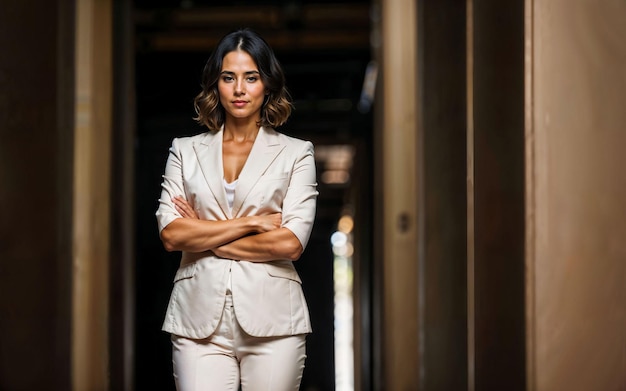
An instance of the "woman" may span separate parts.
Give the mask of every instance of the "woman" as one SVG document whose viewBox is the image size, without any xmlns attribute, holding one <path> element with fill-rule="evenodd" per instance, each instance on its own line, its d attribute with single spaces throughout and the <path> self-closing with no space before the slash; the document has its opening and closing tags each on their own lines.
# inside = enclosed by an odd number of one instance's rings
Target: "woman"
<svg viewBox="0 0 626 391">
<path fill-rule="evenodd" d="M 177 272 L 163 327 L 172 337 L 174 376 L 178 390 L 238 390 L 240 383 L 243 390 L 298 390 L 305 360 L 305 335 L 311 332 L 309 316 L 299 277 L 292 262 L 299 258 L 308 241 L 313 223 L 317 196 L 313 146 L 310 142 L 288 137 L 272 129 L 285 123 L 291 110 L 282 69 L 267 43 L 253 31 L 243 29 L 224 36 L 210 57 L 203 71 L 202 92 L 195 98 L 196 120 L 210 131 L 195 136 L 173 140 L 166 166 L 157 218 L 162 241 L 167 251 L 182 251 L 181 265 Z"/>
</svg>

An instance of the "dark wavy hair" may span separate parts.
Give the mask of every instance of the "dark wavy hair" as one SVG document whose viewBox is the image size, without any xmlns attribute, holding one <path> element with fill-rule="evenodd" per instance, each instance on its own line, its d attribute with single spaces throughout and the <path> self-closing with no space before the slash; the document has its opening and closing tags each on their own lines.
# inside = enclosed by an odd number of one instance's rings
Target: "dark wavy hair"
<svg viewBox="0 0 626 391">
<path fill-rule="evenodd" d="M 203 70 L 201 86 L 203 90 L 194 98 L 194 107 L 198 117 L 193 118 L 200 124 L 206 126 L 213 131 L 217 131 L 223 126 L 225 119 L 225 108 L 221 105 L 217 86 L 222 69 L 223 59 L 231 51 L 242 50 L 249 54 L 257 65 L 261 79 L 268 94 L 265 99 L 261 112 L 261 119 L 257 125 L 267 127 L 278 127 L 286 122 L 292 110 L 291 98 L 286 88 L 284 72 L 273 51 L 264 39 L 252 30 L 246 28 L 234 31 L 222 38 L 210 56 Z"/>
</svg>

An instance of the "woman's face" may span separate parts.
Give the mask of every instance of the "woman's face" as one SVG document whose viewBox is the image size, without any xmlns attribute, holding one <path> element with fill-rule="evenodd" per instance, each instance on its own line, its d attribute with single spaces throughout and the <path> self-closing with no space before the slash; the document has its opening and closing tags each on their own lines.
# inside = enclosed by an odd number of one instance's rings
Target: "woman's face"
<svg viewBox="0 0 626 391">
<path fill-rule="evenodd" d="M 260 112 L 263 104 L 266 91 L 256 64 L 250 55 L 244 51 L 240 50 L 230 52 L 223 58 L 221 71 L 218 86 L 220 101 L 226 112 L 226 120 L 250 120 L 255 122 L 260 120 Z"/>
</svg>

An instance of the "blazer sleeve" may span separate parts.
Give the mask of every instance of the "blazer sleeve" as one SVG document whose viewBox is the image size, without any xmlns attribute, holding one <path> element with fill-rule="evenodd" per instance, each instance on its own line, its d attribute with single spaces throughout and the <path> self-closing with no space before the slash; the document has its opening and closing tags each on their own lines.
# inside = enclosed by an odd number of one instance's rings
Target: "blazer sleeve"
<svg viewBox="0 0 626 391">
<path fill-rule="evenodd" d="M 282 215 L 282 226 L 292 231 L 299 240 L 303 248 L 306 248 L 310 236 L 314 221 L 316 210 L 316 201 L 318 193 L 316 179 L 316 173 L 313 144 L 307 140 L 298 154 L 292 172 L 288 188 L 283 200 Z"/>
<path fill-rule="evenodd" d="M 174 139 L 170 148 L 161 186 L 161 194 L 159 200 L 159 206 L 156 213 L 159 231 L 159 233 L 169 224 L 174 220 L 182 217 L 176 209 L 171 199 L 176 196 L 185 196 L 181 156 L 179 143 L 179 139 Z"/>
</svg>

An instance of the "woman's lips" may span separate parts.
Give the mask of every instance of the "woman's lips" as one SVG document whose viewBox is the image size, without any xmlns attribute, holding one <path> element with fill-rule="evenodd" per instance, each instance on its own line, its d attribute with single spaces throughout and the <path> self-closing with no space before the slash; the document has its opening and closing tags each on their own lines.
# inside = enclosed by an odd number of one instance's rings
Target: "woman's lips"
<svg viewBox="0 0 626 391">
<path fill-rule="evenodd" d="M 248 103 L 245 101 L 236 100 L 238 101 L 233 101 L 233 105 L 236 107 L 240 108 L 245 106 Z"/>
</svg>

